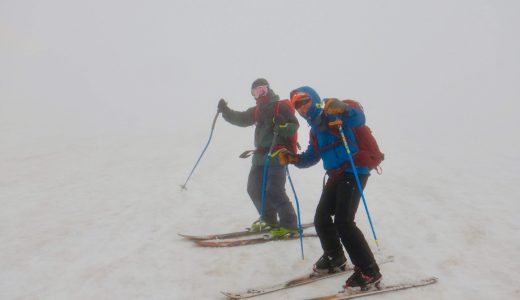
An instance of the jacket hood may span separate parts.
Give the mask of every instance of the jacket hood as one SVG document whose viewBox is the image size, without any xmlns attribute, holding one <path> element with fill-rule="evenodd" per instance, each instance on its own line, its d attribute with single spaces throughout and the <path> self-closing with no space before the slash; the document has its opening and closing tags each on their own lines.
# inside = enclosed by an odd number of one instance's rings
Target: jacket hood
<svg viewBox="0 0 520 300">
<path fill-rule="evenodd" d="M 310 107 L 306 117 L 305 118 L 310 125 L 311 125 L 316 122 L 318 118 L 321 114 L 323 110 L 322 107 L 322 102 L 320 97 L 316 91 L 312 88 L 308 86 L 303 86 L 294 90 L 293 92 L 296 91 L 305 93 L 309 95 L 311 99 L 312 103 L 311 107 Z"/>
</svg>

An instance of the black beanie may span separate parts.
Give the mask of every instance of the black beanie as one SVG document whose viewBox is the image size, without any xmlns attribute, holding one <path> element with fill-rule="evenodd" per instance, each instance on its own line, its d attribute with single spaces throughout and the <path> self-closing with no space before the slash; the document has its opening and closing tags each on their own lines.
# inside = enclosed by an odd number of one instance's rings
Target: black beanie
<svg viewBox="0 0 520 300">
<path fill-rule="evenodd" d="M 263 78 L 259 78 L 255 80 L 252 84 L 251 89 L 253 89 L 259 86 L 265 86 L 263 85 L 269 86 L 269 84 L 267 80 Z"/>
</svg>

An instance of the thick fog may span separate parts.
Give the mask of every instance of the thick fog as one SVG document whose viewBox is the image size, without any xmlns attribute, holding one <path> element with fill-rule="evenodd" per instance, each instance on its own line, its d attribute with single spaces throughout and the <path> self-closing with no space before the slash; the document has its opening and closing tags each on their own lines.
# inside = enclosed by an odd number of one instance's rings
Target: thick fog
<svg viewBox="0 0 520 300">
<path fill-rule="evenodd" d="M 221 290 L 242 289 L 260 284 L 276 283 L 308 271 L 322 252 L 316 240 L 306 240 L 307 259 L 300 261 L 296 241 L 223 251 L 199 248 L 177 237 L 176 233 L 211 233 L 244 228 L 257 217 L 244 188 L 250 161 L 238 160 L 238 153 L 253 147 L 252 128 L 243 129 L 218 120 L 211 145 L 189 184 L 190 190 L 181 194 L 177 185 L 183 184 L 208 138 L 218 100 L 224 98 L 232 109 L 242 110 L 255 105 L 250 93 L 251 82 L 260 76 L 269 80 L 271 87 L 281 98 L 287 98 L 291 90 L 306 84 L 315 88 L 322 97 L 354 98 L 364 105 L 368 123 L 386 155 L 382 176 L 371 176 L 366 195 L 380 236 L 383 255 L 395 255 L 397 261 L 383 269 L 385 280 L 401 281 L 414 274 L 439 276 L 438 285 L 409 293 L 387 295 L 385 299 L 487 299 L 499 291 L 498 298 L 518 298 L 520 123 L 520 1 L 121 1 L 121 0 L 66 1 L 0 0 L 0 299 L 195 299 L 218 298 Z M 294 170 L 294 180 L 301 198 L 303 221 L 311 221 L 321 188 L 322 165 L 306 170 Z M 265 299 L 300 298 L 335 292 L 341 284 L 326 282 L 310 288 L 265 297 Z M 300 119 L 300 143 L 305 147 L 309 128 L 303 119 Z M 277 269 L 264 264 L 267 253 L 291 253 L 289 257 L 267 255 Z M 356 217 L 369 238 L 365 215 L 360 211 Z"/>
</svg>

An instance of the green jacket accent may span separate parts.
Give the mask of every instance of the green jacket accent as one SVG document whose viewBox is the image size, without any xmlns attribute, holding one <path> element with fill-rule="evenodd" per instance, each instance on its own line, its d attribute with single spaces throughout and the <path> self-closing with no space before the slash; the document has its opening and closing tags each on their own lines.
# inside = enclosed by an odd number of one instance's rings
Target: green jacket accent
<svg viewBox="0 0 520 300">
<path fill-rule="evenodd" d="M 286 105 L 282 105 L 275 103 L 279 101 L 279 96 L 269 89 L 269 102 L 255 106 L 241 112 L 229 109 L 222 111 L 222 115 L 226 121 L 236 126 L 245 127 L 256 125 L 254 139 L 255 152 L 252 161 L 252 165 L 264 165 L 266 157 L 273 141 L 275 126 L 278 132 L 278 136 L 275 144 L 283 147 L 290 148 L 290 144 L 289 137 L 296 133 L 299 127 L 299 123 L 293 111 Z M 269 159 L 269 165 L 279 165 L 277 156 Z M 275 117 L 275 108 L 278 105 L 278 113 Z"/>
</svg>

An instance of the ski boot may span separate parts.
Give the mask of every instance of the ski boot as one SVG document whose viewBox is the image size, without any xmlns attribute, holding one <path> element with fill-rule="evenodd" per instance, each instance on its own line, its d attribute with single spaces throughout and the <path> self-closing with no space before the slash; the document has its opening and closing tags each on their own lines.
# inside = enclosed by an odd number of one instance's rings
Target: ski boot
<svg viewBox="0 0 520 300">
<path fill-rule="evenodd" d="M 370 288 L 374 286 L 377 288 L 382 278 L 382 274 L 379 272 L 379 268 L 377 266 L 364 271 L 362 271 L 359 267 L 355 267 L 354 272 L 346 281 L 343 287 L 344 289 L 358 287 L 363 291 L 369 290 Z"/>
<path fill-rule="evenodd" d="M 259 219 L 254 222 L 251 225 L 248 231 L 255 232 L 269 231 L 277 227 L 276 224 L 270 223 L 267 222 L 261 219 Z"/>
<path fill-rule="evenodd" d="M 331 255 L 324 253 L 313 266 L 313 271 L 318 274 L 333 273 L 339 272 L 344 270 L 345 272 L 347 259 L 342 251 Z"/>
<path fill-rule="evenodd" d="M 283 227 L 279 227 L 269 230 L 269 236 L 272 238 L 278 238 L 287 237 L 296 234 L 298 234 L 298 230 L 296 229 L 290 229 Z"/>
</svg>

